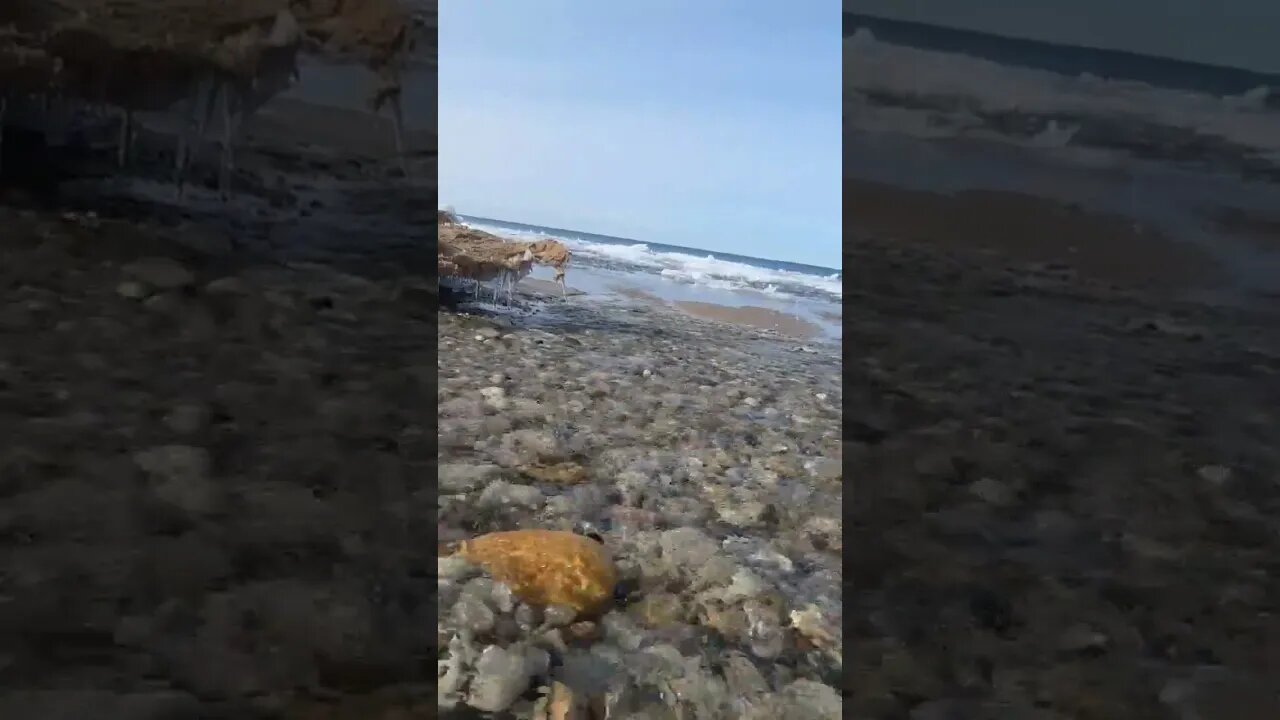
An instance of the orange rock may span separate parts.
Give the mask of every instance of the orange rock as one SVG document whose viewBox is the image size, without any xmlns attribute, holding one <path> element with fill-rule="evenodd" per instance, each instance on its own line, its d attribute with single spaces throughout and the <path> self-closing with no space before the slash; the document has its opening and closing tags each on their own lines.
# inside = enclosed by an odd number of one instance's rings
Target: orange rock
<svg viewBox="0 0 1280 720">
<path fill-rule="evenodd" d="M 548 706 L 545 716 L 546 720 L 587 720 L 588 716 L 587 703 L 583 697 L 573 692 L 568 686 L 556 681 L 552 686 L 548 698 Z"/>
<path fill-rule="evenodd" d="M 589 615 L 602 611 L 612 599 L 617 577 L 613 562 L 604 547 L 594 540 L 567 531 L 533 530 L 519 530 L 491 533 L 461 543 L 458 552 L 460 556 L 486 569 L 495 579 L 508 585 L 517 596 L 530 604 L 543 606 L 560 605 L 571 607 L 581 615 Z"/>
<path fill-rule="evenodd" d="M 579 464 L 571 462 L 564 462 L 553 465 L 531 465 L 520 468 L 521 472 L 536 481 L 564 485 L 570 485 L 579 484 L 586 481 L 588 477 L 586 469 Z"/>
</svg>

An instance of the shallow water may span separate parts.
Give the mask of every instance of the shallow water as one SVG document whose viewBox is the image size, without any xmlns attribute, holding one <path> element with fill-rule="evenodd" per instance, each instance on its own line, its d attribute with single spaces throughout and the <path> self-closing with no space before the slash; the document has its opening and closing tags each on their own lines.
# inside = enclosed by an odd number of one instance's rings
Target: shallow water
<svg viewBox="0 0 1280 720">
<path fill-rule="evenodd" d="M 1073 148 L 1031 150 L 1000 143 L 960 142 L 932 142 L 880 133 L 846 133 L 844 147 L 847 176 L 918 190 L 947 193 L 976 189 L 1025 193 L 1076 203 L 1087 210 L 1122 215 L 1150 225 L 1177 242 L 1186 242 L 1210 254 L 1226 271 L 1229 286 L 1212 290 L 1210 299 L 1222 301 L 1244 300 L 1250 293 L 1273 293 L 1280 290 L 1280 251 L 1260 248 L 1258 244 L 1214 230 L 1205 214 L 1225 206 L 1256 212 L 1272 212 L 1280 203 L 1280 185 L 1248 181 L 1226 174 L 1201 172 L 1160 163 L 1093 154 Z"/>
<path fill-rule="evenodd" d="M 636 300 L 634 292 L 643 293 L 666 303 L 687 302 L 703 302 L 729 307 L 758 307 L 777 311 L 798 317 L 819 327 L 821 331 L 820 341 L 838 341 L 841 337 L 840 304 L 748 290 L 729 290 L 682 282 L 654 274 L 571 266 L 567 278 L 568 285 L 593 297 L 607 297 L 613 300 Z M 554 270 L 547 267 L 536 267 L 530 277 L 542 280 L 553 280 Z M 627 291 L 632 291 L 632 296 L 628 297 Z"/>
</svg>

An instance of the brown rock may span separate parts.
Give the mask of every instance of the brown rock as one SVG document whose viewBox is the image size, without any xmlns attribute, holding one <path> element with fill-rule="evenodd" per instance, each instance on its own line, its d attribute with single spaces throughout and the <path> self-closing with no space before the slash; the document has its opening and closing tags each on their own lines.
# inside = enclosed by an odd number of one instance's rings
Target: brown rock
<svg viewBox="0 0 1280 720">
<path fill-rule="evenodd" d="M 703 608 L 701 624 L 718 632 L 726 638 L 737 638 L 745 635 L 750 624 L 745 613 L 741 608 L 735 606 L 726 608 L 716 607 Z"/>
<path fill-rule="evenodd" d="M 586 469 L 578 463 L 570 462 L 565 462 L 552 465 L 527 465 L 519 468 L 523 474 L 536 481 L 564 485 L 575 485 L 585 482 L 588 478 Z"/>
<path fill-rule="evenodd" d="M 602 611 L 612 599 L 618 576 L 612 560 L 602 545 L 594 540 L 570 532 L 542 530 L 519 530 L 492 533 L 461 543 L 458 552 L 464 558 L 485 568 L 495 579 L 508 585 L 518 597 L 531 604 L 544 606 L 561 605 L 573 608 L 581 615 L 589 615 Z"/>
<path fill-rule="evenodd" d="M 601 626 L 598 623 L 590 621 L 581 621 L 570 624 L 566 629 L 566 634 L 572 640 L 581 643 L 591 643 L 600 639 L 603 635 Z"/>
<path fill-rule="evenodd" d="M 590 720 L 589 704 L 586 698 L 559 681 L 554 681 L 551 686 L 545 698 L 541 700 L 534 714 L 535 720 Z"/>
<path fill-rule="evenodd" d="M 666 627 L 681 622 L 684 618 L 684 609 L 679 598 L 669 593 L 655 593 L 645 596 L 636 606 L 634 612 L 641 623 L 647 627 L 654 628 Z"/>
</svg>

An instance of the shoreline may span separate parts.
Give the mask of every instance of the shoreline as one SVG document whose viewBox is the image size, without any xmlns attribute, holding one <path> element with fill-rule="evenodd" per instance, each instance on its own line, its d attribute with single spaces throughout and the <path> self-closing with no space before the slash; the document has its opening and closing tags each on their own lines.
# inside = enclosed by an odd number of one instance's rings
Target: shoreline
<svg viewBox="0 0 1280 720">
<path fill-rule="evenodd" d="M 690 315 L 699 318 L 768 330 L 800 340 L 811 340 L 818 339 L 822 332 L 820 327 L 797 316 L 758 306 L 747 306 L 735 307 L 695 301 L 681 301 L 673 304 L 677 309 Z"/>
<path fill-rule="evenodd" d="M 742 306 L 733 306 L 707 302 L 689 301 L 669 301 L 641 289 L 623 285 L 615 285 L 612 289 L 619 295 L 654 306 L 672 308 L 692 317 L 751 328 L 772 331 L 784 336 L 800 340 L 825 340 L 821 327 L 798 316 L 785 313 L 769 308 L 748 305 Z M 839 316 L 833 316 L 837 321 Z"/>
</svg>

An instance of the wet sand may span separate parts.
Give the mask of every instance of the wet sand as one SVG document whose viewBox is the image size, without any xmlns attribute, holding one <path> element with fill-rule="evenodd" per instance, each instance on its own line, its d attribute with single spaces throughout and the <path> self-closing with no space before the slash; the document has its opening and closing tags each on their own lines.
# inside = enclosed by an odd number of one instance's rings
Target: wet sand
<svg viewBox="0 0 1280 720">
<path fill-rule="evenodd" d="M 617 284 L 612 289 L 619 295 L 651 304 L 673 307 L 691 316 L 714 321 L 767 330 L 798 339 L 812 339 L 821 335 L 820 327 L 799 317 L 769 308 L 754 306 L 730 306 L 713 303 L 693 301 L 668 302 L 653 294 L 637 288 Z M 839 316 L 832 315 L 832 320 L 839 323 Z"/>
<path fill-rule="evenodd" d="M 1280 213 L 1265 215 L 1226 206 L 1213 213 L 1213 218 L 1218 228 L 1224 232 L 1249 239 L 1261 249 L 1273 252 L 1280 251 Z"/>
<path fill-rule="evenodd" d="M 1157 231 L 1122 216 L 1091 212 L 1051 199 L 1003 191 L 971 190 L 948 194 L 915 190 L 846 178 L 844 185 L 844 211 L 848 230 L 878 238 L 925 244 L 944 250 L 978 251 L 987 255 L 993 262 L 1070 268 L 1084 280 L 1126 287 L 1180 293 L 1211 286 L 1221 280 L 1223 274 L 1211 257 L 1191 246 L 1161 236 Z"/>
<path fill-rule="evenodd" d="M 533 296 L 554 298 L 564 296 L 569 297 L 583 295 L 584 292 L 566 284 L 563 291 L 560 285 L 552 281 L 543 280 L 538 278 L 525 278 L 519 282 L 519 291 Z"/>
<path fill-rule="evenodd" d="M 665 304 L 664 300 L 653 294 L 637 288 L 621 285 L 616 285 L 611 288 L 620 295 L 632 299 L 660 305 Z"/>
<path fill-rule="evenodd" d="M 799 339 L 811 339 L 820 335 L 820 327 L 798 317 L 767 308 L 750 306 L 733 307 L 702 302 L 681 301 L 674 303 L 675 307 L 693 316 L 723 322 L 733 323 L 768 330 Z"/>
</svg>

